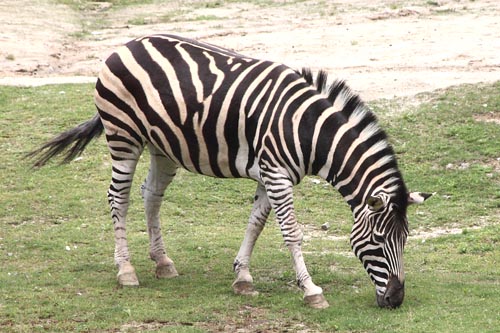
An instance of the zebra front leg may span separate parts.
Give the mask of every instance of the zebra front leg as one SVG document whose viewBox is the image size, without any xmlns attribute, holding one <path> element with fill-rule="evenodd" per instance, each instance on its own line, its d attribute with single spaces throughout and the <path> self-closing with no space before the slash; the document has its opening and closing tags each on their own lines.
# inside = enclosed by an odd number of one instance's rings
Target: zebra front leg
<svg viewBox="0 0 500 333">
<path fill-rule="evenodd" d="M 259 293 L 254 289 L 253 280 L 249 270 L 249 264 L 253 249 L 258 238 L 265 225 L 267 219 L 269 215 L 271 208 L 264 186 L 259 183 L 255 194 L 253 206 L 246 230 L 245 236 L 233 265 L 233 268 L 236 274 L 236 278 L 232 285 L 233 289 L 236 294 L 247 295 L 256 295 Z"/>
<path fill-rule="evenodd" d="M 310 275 L 307 270 L 304 259 L 302 254 L 300 242 L 285 242 L 290 251 L 292 255 L 294 266 L 296 273 L 298 286 L 304 291 L 304 301 L 311 307 L 320 309 L 329 307 L 329 305 L 323 294 L 322 288 L 314 284 Z M 300 239 L 302 239 L 302 233 L 299 228 Z"/>
<path fill-rule="evenodd" d="M 141 191 L 144 202 L 147 223 L 147 227 L 150 243 L 150 258 L 156 262 L 156 278 L 169 278 L 179 276 L 174 263 L 167 255 L 162 237 L 160 223 L 160 209 L 162 202 L 164 191 L 171 182 L 176 173 L 177 167 L 158 150 L 154 146 L 149 145 L 151 157 L 151 162 L 148 175 L 144 183 L 141 187 Z"/>
<path fill-rule="evenodd" d="M 298 286 L 304 291 L 304 300 L 311 308 L 327 308 L 329 305 L 324 297 L 322 288 L 314 284 L 305 264 L 301 248 L 303 233 L 297 222 L 293 205 L 293 183 L 286 177 L 279 174 L 273 174 L 271 175 L 264 175 L 267 193 L 272 206 L 275 211 L 277 219 L 286 245 L 291 253 Z"/>
</svg>

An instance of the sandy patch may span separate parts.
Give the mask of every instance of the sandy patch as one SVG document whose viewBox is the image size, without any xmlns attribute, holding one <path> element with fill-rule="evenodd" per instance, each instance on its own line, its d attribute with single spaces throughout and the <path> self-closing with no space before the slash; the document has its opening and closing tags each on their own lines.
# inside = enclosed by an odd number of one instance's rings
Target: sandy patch
<svg viewBox="0 0 500 333">
<path fill-rule="evenodd" d="M 483 122 L 492 123 L 500 125 L 500 110 L 496 112 L 492 112 L 481 114 L 475 115 L 474 118 L 477 121 Z"/>
<path fill-rule="evenodd" d="M 479 230 L 488 224 L 484 221 L 480 221 L 478 225 L 468 227 L 464 227 L 452 225 L 440 227 L 425 227 L 410 230 L 408 240 L 423 240 L 441 237 L 444 236 L 462 234 L 466 230 Z M 307 241 L 314 239 L 330 240 L 336 242 L 349 242 L 349 236 L 346 235 L 342 236 L 335 235 L 310 225 L 303 225 L 304 235 L 304 240 Z M 347 256 L 352 256 L 352 254 L 348 252 Z"/>
<path fill-rule="evenodd" d="M 65 6 L 55 5 L 48 1 L 5 0 L 0 3 L 0 84 L 34 85 L 38 82 L 64 82 L 59 77 L 84 76 L 67 80 L 93 81 L 105 58 L 118 46 L 132 38 L 150 33 L 163 32 L 175 33 L 228 47 L 250 56 L 278 61 L 295 68 L 306 66 L 314 69 L 325 68 L 335 76 L 344 78 L 366 99 L 406 96 L 462 83 L 490 82 L 500 80 L 500 2 L 495 0 L 419 2 L 399 1 L 340 0 L 327 2 L 306 1 L 287 6 L 285 1 L 276 1 L 276 5 L 263 7 L 246 3 L 232 3 L 219 6 L 202 6 L 195 1 L 178 1 L 116 10 L 110 3 L 98 2 L 82 14 L 77 14 Z M 93 28 L 98 20 L 103 27 Z"/>
</svg>

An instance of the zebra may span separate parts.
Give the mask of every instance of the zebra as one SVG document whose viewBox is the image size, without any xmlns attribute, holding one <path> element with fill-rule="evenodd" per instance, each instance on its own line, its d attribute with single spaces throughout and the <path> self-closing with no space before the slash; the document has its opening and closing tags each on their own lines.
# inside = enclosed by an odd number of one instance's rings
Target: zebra
<svg viewBox="0 0 500 333">
<path fill-rule="evenodd" d="M 341 79 L 329 84 L 326 71 L 320 70 L 315 77 L 309 69 L 295 70 L 280 63 L 252 58 L 221 47 L 169 34 L 154 34 L 132 40 L 119 48 L 107 58 L 97 80 L 94 97 L 97 113 L 93 118 L 57 136 L 29 154 L 31 158 L 37 157 L 33 167 L 41 167 L 58 154 L 65 153 L 62 163 L 69 162 L 82 153 L 89 142 L 104 132 L 112 161 L 111 183 L 107 192 L 115 234 L 114 260 L 118 268 L 117 281 L 121 286 L 134 286 L 139 284 L 136 272 L 131 263 L 126 234 L 126 219 L 133 176 L 140 156 L 147 145 L 151 158 L 149 172 L 141 188 L 150 243 L 150 257 L 156 264 L 156 278 L 168 278 L 179 276 L 173 261 L 167 254 L 161 232 L 159 214 L 164 192 L 180 168 L 199 174 L 222 178 L 250 178 L 257 182 L 253 206 L 242 244 L 232 265 L 236 278 L 231 286 L 236 294 L 257 295 L 250 272 L 250 259 L 256 242 L 272 209 L 274 210 L 284 241 L 291 254 L 297 282 L 306 304 L 314 308 L 324 308 L 329 306 L 321 287 L 315 284 L 307 269 L 301 248 L 303 233 L 297 221 L 293 203 L 293 187 L 308 175 L 320 176 L 338 190 L 352 210 L 354 220 L 350 240 L 353 251 L 360 260 L 375 286 L 377 304 L 381 307 L 397 307 L 403 302 L 404 290 L 403 250 L 408 234 L 407 208 L 409 204 L 422 202 L 431 195 L 418 192 L 408 193 L 386 133 L 379 126 L 375 116 L 360 98 Z"/>
</svg>

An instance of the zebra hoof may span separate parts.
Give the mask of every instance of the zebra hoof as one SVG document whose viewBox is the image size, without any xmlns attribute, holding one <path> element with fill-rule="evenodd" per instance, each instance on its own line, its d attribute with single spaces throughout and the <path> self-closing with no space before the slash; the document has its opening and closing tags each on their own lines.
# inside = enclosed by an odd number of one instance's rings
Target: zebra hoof
<svg viewBox="0 0 500 333">
<path fill-rule="evenodd" d="M 328 308 L 329 304 L 323 295 L 324 294 L 315 294 L 317 295 L 313 295 L 305 296 L 304 299 L 305 303 L 310 307 L 316 309 L 321 309 Z"/>
<path fill-rule="evenodd" d="M 255 290 L 253 285 L 252 282 L 246 281 L 235 281 L 232 286 L 235 293 L 235 294 L 247 296 L 257 296 L 259 293 Z"/>
<path fill-rule="evenodd" d="M 156 266 L 156 278 L 160 279 L 165 278 L 173 278 L 178 276 L 179 275 L 174 265 L 170 264 L 166 265 Z"/>
<path fill-rule="evenodd" d="M 118 282 L 120 286 L 130 287 L 138 286 L 139 282 L 137 276 L 133 267 L 130 263 L 127 263 L 122 265 L 117 276 Z"/>
</svg>

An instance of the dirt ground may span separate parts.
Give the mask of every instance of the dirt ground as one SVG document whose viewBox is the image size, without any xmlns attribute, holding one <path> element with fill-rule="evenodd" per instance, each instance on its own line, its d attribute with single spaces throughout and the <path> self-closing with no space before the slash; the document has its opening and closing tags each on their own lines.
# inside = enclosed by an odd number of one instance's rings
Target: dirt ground
<svg viewBox="0 0 500 333">
<path fill-rule="evenodd" d="M 56 5 L 48 0 L 1 0 L 0 5 L 0 84 L 31 85 L 66 82 L 93 82 L 104 60 L 116 47 L 133 38 L 150 33 L 167 32 L 194 38 L 226 47 L 250 56 L 284 63 L 294 68 L 309 67 L 315 70 L 324 68 L 334 76 L 345 79 L 364 99 L 389 98 L 396 96 L 412 96 L 419 93 L 462 83 L 490 82 L 500 80 L 500 0 L 403 1 L 341 0 L 329 1 L 321 0 L 297 2 L 282 0 L 273 5 L 258 5 L 256 1 L 225 4 L 221 1 L 173 1 L 118 9 L 105 2 L 90 3 L 83 12 L 76 12 L 63 5 Z"/>
</svg>

